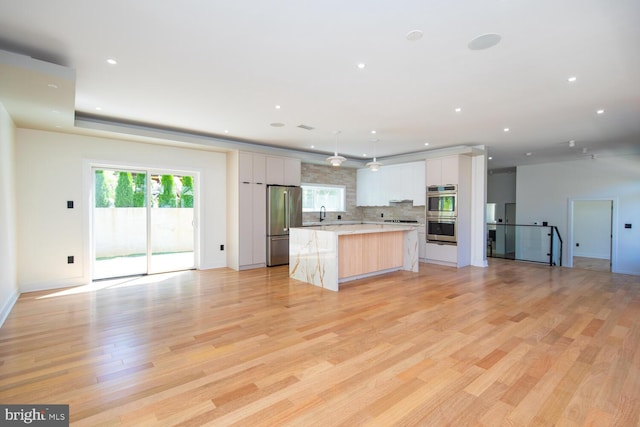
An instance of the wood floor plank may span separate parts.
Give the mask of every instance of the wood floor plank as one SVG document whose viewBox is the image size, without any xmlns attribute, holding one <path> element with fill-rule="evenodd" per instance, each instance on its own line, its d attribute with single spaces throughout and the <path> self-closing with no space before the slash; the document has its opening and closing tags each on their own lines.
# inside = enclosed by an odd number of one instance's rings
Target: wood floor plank
<svg viewBox="0 0 640 427">
<path fill-rule="evenodd" d="M 454 426 L 545 425 L 588 426 L 640 425 L 640 277 L 492 259 L 488 268 L 454 268 L 420 263 L 419 273 L 400 271 L 348 282 L 337 294 L 288 278 L 288 266 L 241 271 L 222 269 L 184 272 L 61 290 L 22 294 L 0 331 L 0 403 L 69 404 L 72 426 L 152 425 L 351 426 L 359 425 Z"/>
</svg>

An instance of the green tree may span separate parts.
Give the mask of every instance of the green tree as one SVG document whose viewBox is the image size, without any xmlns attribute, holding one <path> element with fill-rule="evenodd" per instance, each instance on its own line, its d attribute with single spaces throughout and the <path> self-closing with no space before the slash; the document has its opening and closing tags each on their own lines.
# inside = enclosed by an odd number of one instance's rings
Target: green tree
<svg viewBox="0 0 640 427">
<path fill-rule="evenodd" d="M 133 187 L 132 174 L 129 172 L 119 172 L 118 182 L 115 191 L 115 207 L 133 207 Z"/>
<path fill-rule="evenodd" d="M 97 170 L 95 173 L 95 207 L 100 208 L 109 207 L 109 202 L 108 187 L 105 181 L 104 176 L 104 170 Z"/>
<path fill-rule="evenodd" d="M 193 192 L 193 176 L 183 176 L 181 179 L 182 185 L 182 189 L 180 199 L 181 207 L 188 208 L 193 208 L 193 203 L 194 199 Z"/>
<path fill-rule="evenodd" d="M 161 208 L 169 207 L 174 209 L 176 206 L 176 192 L 174 186 L 174 179 L 173 175 L 161 175 L 161 184 L 162 190 L 158 198 L 158 206 Z"/>
<path fill-rule="evenodd" d="M 133 207 L 146 207 L 146 174 L 141 173 L 137 173 L 135 177 L 135 181 L 133 199 Z"/>
</svg>

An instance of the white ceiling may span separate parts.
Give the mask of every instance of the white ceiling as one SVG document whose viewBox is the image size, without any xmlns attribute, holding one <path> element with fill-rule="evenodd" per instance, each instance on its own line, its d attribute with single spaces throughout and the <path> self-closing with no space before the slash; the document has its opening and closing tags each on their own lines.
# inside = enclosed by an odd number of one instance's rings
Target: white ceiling
<svg viewBox="0 0 640 427">
<path fill-rule="evenodd" d="M 116 0 L 108 1 L 66 0 L 0 0 L 0 48 L 64 67 L 76 81 L 68 93 L 75 94 L 75 115 L 177 130 L 319 154 L 319 159 L 334 151 L 338 129 L 338 153 L 354 160 L 367 160 L 375 154 L 383 162 L 401 154 L 466 145 L 486 145 L 490 156 L 489 169 L 561 160 L 640 153 L 640 0 L 321 0 L 232 0 Z M 19 126 L 85 132 L 69 122 L 55 123 L 46 95 L 28 111 L 15 105 L 36 85 L 43 96 L 54 90 L 27 73 L 17 73 L 1 67 L 0 98 Z M 501 42 L 486 50 L 471 50 L 466 46 L 474 38 L 485 33 L 500 33 Z M 417 41 L 407 41 L 406 34 L 419 29 L 425 35 Z M 118 65 L 108 65 L 107 58 L 117 59 Z M 297 125 L 309 125 L 313 130 L 299 129 Z"/>
</svg>

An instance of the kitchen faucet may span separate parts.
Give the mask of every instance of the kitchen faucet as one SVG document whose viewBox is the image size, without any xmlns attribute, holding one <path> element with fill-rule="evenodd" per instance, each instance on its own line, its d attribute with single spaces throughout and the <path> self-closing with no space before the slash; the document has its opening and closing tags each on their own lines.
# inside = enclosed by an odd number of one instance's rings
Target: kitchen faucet
<svg viewBox="0 0 640 427">
<path fill-rule="evenodd" d="M 326 220 L 326 208 L 325 206 L 321 206 L 320 208 L 319 217 L 320 222 L 322 222 L 325 218 Z M 323 209 L 324 211 L 324 216 L 323 213 Z"/>
</svg>

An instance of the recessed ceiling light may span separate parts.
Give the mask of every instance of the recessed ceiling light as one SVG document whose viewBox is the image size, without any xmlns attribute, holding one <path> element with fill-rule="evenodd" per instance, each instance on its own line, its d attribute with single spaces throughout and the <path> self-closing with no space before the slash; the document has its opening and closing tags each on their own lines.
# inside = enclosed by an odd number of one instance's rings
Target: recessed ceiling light
<svg viewBox="0 0 640 427">
<path fill-rule="evenodd" d="M 511 129 L 507 127 L 502 130 L 505 132 L 509 132 L 510 130 Z"/>
<path fill-rule="evenodd" d="M 604 109 L 600 109 L 595 112 L 600 115 L 603 114 L 604 114 L 605 110 L 604 112 Z"/>
<path fill-rule="evenodd" d="M 367 157 L 367 155 L 368 154 L 364 153 L 363 152 L 362 157 Z"/>
<path fill-rule="evenodd" d="M 228 128 L 227 130 L 226 128 L 224 131 L 225 134 L 228 134 L 229 132 Z"/>
<path fill-rule="evenodd" d="M 491 157 L 488 157 L 488 160 L 493 160 L 493 157 L 489 156 Z"/>
<path fill-rule="evenodd" d="M 460 112 L 462 111 L 462 108 L 458 107 L 456 109 L 455 107 L 455 112 L 459 113 Z"/>
<path fill-rule="evenodd" d="M 50 88 L 55 89 L 59 88 L 58 87 L 58 85 L 53 83 L 49 83 L 47 86 Z"/>
<path fill-rule="evenodd" d="M 423 31 L 421 30 L 412 30 L 407 33 L 406 36 L 405 36 L 408 41 L 415 41 L 420 40 L 423 36 Z"/>
<path fill-rule="evenodd" d="M 493 33 L 489 33 L 478 36 L 472 40 L 468 44 L 468 48 L 471 50 L 482 50 L 487 49 L 496 45 L 500 42 L 501 38 L 502 37 L 498 34 Z"/>
<path fill-rule="evenodd" d="M 569 83 L 570 82 L 574 82 L 578 79 L 577 78 L 576 76 L 572 76 L 567 79 Z"/>
<path fill-rule="evenodd" d="M 429 146 L 429 142 L 425 142 L 424 145 L 425 146 Z"/>
<path fill-rule="evenodd" d="M 276 122 L 272 123 L 271 122 L 270 126 L 275 127 L 283 127 L 285 126 L 284 123 Z"/>
<path fill-rule="evenodd" d="M 364 69 L 366 65 L 363 63 L 358 63 L 357 66 L 360 69 Z"/>
<path fill-rule="evenodd" d="M 279 105 L 275 105 L 275 109 L 281 109 L 281 106 Z"/>
<path fill-rule="evenodd" d="M 96 108 L 95 106 L 95 110 L 100 111 L 102 110 L 102 107 L 97 106 Z"/>
<path fill-rule="evenodd" d="M 316 147 L 313 145 L 312 145 L 309 147 L 313 149 Z"/>
<path fill-rule="evenodd" d="M 110 58 L 106 60 L 107 63 L 111 65 L 117 65 L 117 60 L 113 59 L 114 58 Z"/>
<path fill-rule="evenodd" d="M 534 153 L 530 152 L 525 153 L 526 156 L 530 156 Z"/>
<path fill-rule="evenodd" d="M 371 133 L 372 134 L 376 134 L 377 133 L 376 130 L 372 130 Z"/>
</svg>

